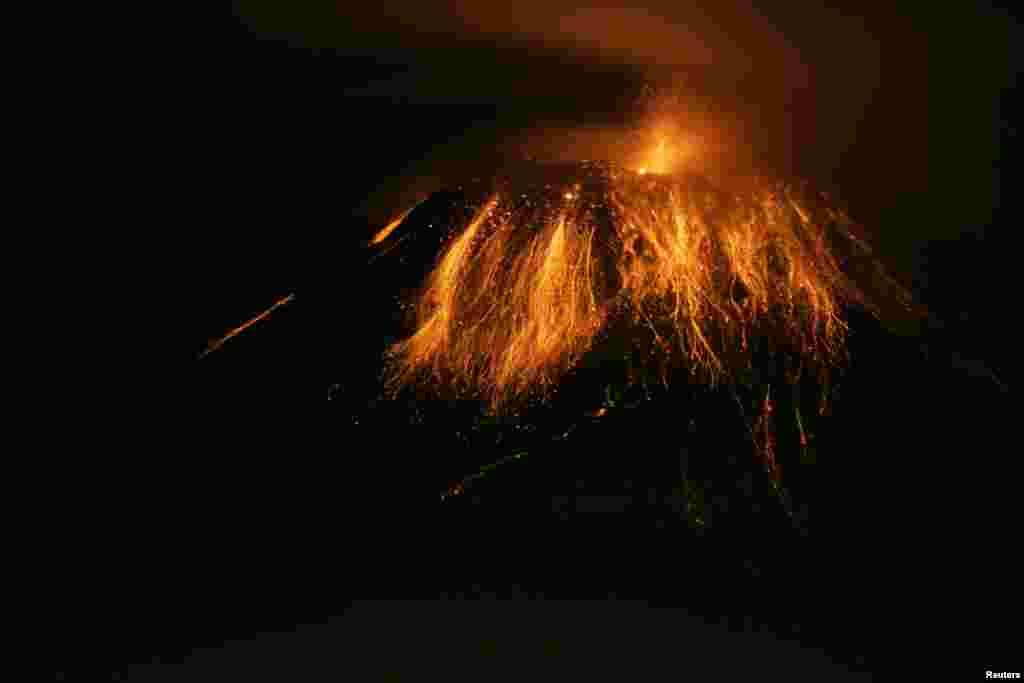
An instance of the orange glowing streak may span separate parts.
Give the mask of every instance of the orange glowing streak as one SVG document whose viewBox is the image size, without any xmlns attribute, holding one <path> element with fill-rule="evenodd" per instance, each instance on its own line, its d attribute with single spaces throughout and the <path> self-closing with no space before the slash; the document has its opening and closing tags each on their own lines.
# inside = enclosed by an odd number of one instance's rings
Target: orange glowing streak
<svg viewBox="0 0 1024 683">
<path fill-rule="evenodd" d="M 296 297 L 293 292 L 275 303 L 265 311 L 240 326 L 233 329 L 220 339 L 210 343 L 199 357 L 201 359 L 206 356 L 222 347 L 226 342 L 240 334 L 253 325 L 267 318 L 277 309 L 289 303 Z"/>
<path fill-rule="evenodd" d="M 374 236 L 370 242 L 370 245 L 375 245 L 387 239 L 402 223 L 405 219 L 416 207 L 416 204 L 400 214 L 399 216 L 389 223 Z"/>
</svg>

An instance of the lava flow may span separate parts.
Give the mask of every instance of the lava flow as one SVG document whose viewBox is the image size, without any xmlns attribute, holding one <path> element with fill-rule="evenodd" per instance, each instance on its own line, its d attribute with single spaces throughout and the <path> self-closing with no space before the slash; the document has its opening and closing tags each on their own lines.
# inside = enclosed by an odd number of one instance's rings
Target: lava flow
<svg viewBox="0 0 1024 683">
<path fill-rule="evenodd" d="M 628 316 L 630 321 L 653 331 L 661 349 L 713 383 L 734 376 L 749 364 L 748 342 L 754 334 L 765 335 L 814 364 L 833 364 L 843 355 L 846 328 L 841 312 L 846 302 L 871 306 L 870 298 L 840 267 L 854 255 L 870 260 L 848 217 L 820 195 L 795 185 L 764 183 L 744 191 L 726 191 L 699 175 L 658 172 L 668 169 L 669 149 L 655 147 L 651 165 L 629 169 L 610 164 L 578 164 L 558 183 L 536 184 L 525 190 L 514 182 L 497 183 L 468 224 L 454 232 L 415 301 L 415 331 L 390 349 L 388 378 L 392 390 L 427 379 L 486 400 L 495 412 L 536 390 L 547 391 L 582 358 L 614 316 Z M 372 240 L 383 246 L 401 218 Z"/>
</svg>

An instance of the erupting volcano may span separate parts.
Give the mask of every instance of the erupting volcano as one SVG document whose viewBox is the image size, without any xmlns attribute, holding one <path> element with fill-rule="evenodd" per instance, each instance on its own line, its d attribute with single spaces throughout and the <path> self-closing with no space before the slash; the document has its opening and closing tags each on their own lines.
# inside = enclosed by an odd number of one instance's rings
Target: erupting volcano
<svg viewBox="0 0 1024 683">
<path fill-rule="evenodd" d="M 430 227 L 442 230 L 439 256 L 417 295 L 404 302 L 411 312 L 409 335 L 390 349 L 388 378 L 392 390 L 421 382 L 483 399 L 497 413 L 520 404 L 528 396 L 546 395 L 612 327 L 651 335 L 654 343 L 645 355 L 661 369 L 680 366 L 711 384 L 737 379 L 751 364 L 751 344 L 755 338 L 799 358 L 803 365 L 824 369 L 842 360 L 845 334 L 844 306 L 856 305 L 876 313 L 916 315 L 910 296 L 879 268 L 854 222 L 822 194 L 801 184 L 761 181 L 737 189 L 717 186 L 701 175 L 685 173 L 661 174 L 648 167 L 630 169 L 609 163 L 584 162 L 576 164 L 523 164 L 459 188 L 470 217 L 460 224 Z M 401 229 L 416 213 L 415 207 L 382 230 L 371 242 L 374 249 L 389 251 L 411 235 Z"/>
</svg>

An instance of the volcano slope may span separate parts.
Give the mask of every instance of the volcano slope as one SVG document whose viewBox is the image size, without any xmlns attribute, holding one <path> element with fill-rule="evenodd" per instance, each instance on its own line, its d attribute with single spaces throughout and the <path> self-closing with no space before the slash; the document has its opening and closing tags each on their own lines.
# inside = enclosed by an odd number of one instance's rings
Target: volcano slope
<svg viewBox="0 0 1024 683">
<path fill-rule="evenodd" d="M 899 648 L 904 665 L 912 650 L 901 638 L 906 627 L 939 638 L 945 610 L 966 607 L 996 652 L 1005 633 L 978 606 L 1001 599 L 1006 573 L 993 563 L 973 590 L 936 593 L 934 585 L 958 586 L 980 559 L 1003 545 L 1014 516 L 1003 468 L 1010 423 L 1005 386 L 948 359 L 953 350 L 878 265 L 854 226 L 809 192 L 791 196 L 834 218 L 820 244 L 806 231 L 774 248 L 761 227 L 763 262 L 724 252 L 728 240 L 704 225 L 712 249 L 659 280 L 657 248 L 673 245 L 671 185 L 679 182 L 683 198 L 711 196 L 709 212 L 729 216 L 731 196 L 704 179 L 625 178 L 634 192 L 647 186 L 662 204 L 631 194 L 633 214 L 654 216 L 653 236 L 629 263 L 655 263 L 651 272 L 624 266 L 623 211 L 608 200 L 618 170 L 600 163 L 516 166 L 487 180 L 468 180 L 415 206 L 386 235 L 368 233 L 364 250 L 345 257 L 336 273 L 299 291 L 291 311 L 209 356 L 197 386 L 212 438 L 203 448 L 204 477 L 189 515 L 206 521 L 245 508 L 229 567 L 260 548 L 277 548 L 276 571 L 306 577 L 286 601 L 270 596 L 263 614 L 325 613 L 371 586 L 405 597 L 543 592 L 547 597 L 622 597 L 683 606 L 695 614 L 749 617 L 852 666 L 880 669 Z M 498 382 L 502 349 L 516 341 L 515 314 L 547 314 L 538 304 L 565 305 L 556 298 L 516 299 L 516 278 L 557 244 L 564 287 L 588 263 L 599 275 L 574 294 L 573 325 L 545 341 L 558 352 L 514 364 L 507 383 Z M 477 289 L 431 290 L 445 258 L 497 194 L 513 202 L 514 227 L 527 235 L 488 271 L 485 234 L 449 279 Z M 407 344 L 445 306 L 492 333 L 493 347 L 462 345 L 455 330 L 433 346 Z M 561 238 L 553 228 L 565 207 L 587 207 L 593 245 L 586 259 L 563 225 Z M 792 301 L 784 284 L 804 278 L 817 298 Z M 254 467 L 245 454 L 269 448 L 279 454 L 272 466 Z M 222 622 L 244 630 L 249 610 L 223 609 Z M 222 606 L 246 602 L 240 585 L 222 594 Z M 491 319 L 486 315 L 494 302 L 504 303 L 512 317 Z M 709 328 L 686 327 L 704 309 Z M 632 296 L 649 290 L 668 294 L 667 300 Z M 445 352 L 470 350 L 465 366 Z M 800 223 L 801 210 L 791 207 L 787 220 Z M 725 292 L 737 307 L 724 314 Z M 243 471 L 247 487 L 230 484 Z"/>
</svg>

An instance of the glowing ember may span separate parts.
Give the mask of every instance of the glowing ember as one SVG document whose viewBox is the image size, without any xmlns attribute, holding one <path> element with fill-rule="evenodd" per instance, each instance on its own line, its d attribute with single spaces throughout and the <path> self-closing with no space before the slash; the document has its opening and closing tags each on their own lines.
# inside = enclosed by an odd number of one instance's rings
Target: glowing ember
<svg viewBox="0 0 1024 683">
<path fill-rule="evenodd" d="M 405 220 L 415 207 L 414 205 L 402 213 L 389 223 L 374 236 L 370 242 L 371 245 L 375 245 L 380 243 L 387 239 L 402 223 Z"/>
<path fill-rule="evenodd" d="M 790 187 L 761 187 L 741 193 L 724 193 L 699 177 L 640 173 L 606 173 L 592 203 L 580 201 L 580 184 L 558 193 L 561 200 L 538 212 L 538 202 L 515 203 L 513 196 L 492 195 L 465 228 L 451 240 L 426 283 L 417 304 L 416 330 L 391 350 L 388 379 L 393 390 L 426 377 L 473 393 L 487 400 L 495 412 L 525 396 L 532 388 L 548 389 L 589 350 L 611 316 L 626 312 L 634 322 L 655 331 L 658 347 L 713 382 L 734 376 L 749 364 L 748 340 L 756 333 L 764 333 L 819 365 L 839 360 L 847 328 L 840 316 L 842 302 L 865 302 L 864 294 L 842 273 L 831 249 L 832 242 L 852 239 L 848 218 L 819 198 Z M 595 214 L 595 207 L 605 208 L 604 219 Z"/>
</svg>

